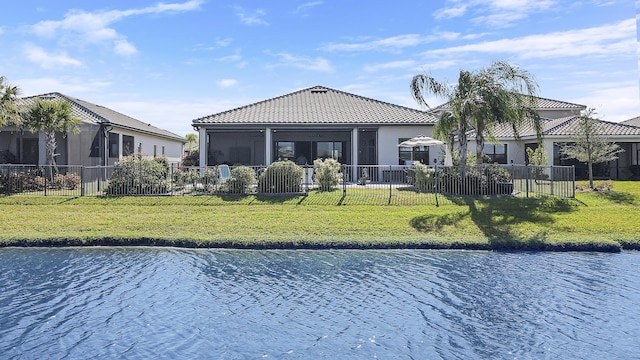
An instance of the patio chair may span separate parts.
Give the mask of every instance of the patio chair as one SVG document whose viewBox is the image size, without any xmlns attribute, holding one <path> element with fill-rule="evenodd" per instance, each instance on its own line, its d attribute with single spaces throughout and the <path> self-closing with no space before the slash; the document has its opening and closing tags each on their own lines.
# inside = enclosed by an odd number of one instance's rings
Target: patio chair
<svg viewBox="0 0 640 360">
<path fill-rule="evenodd" d="M 231 178 L 231 174 L 230 167 L 227 165 L 222 164 L 224 165 L 218 165 L 219 181 L 220 185 L 221 184 L 227 181 Z"/>
</svg>

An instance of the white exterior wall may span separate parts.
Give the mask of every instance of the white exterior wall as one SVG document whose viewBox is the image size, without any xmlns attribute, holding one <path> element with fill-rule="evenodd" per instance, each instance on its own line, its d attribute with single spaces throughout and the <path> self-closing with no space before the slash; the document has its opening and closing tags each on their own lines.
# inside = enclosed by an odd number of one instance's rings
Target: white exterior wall
<svg viewBox="0 0 640 360">
<path fill-rule="evenodd" d="M 133 136 L 134 140 L 134 146 L 136 154 L 140 148 L 143 156 L 153 157 L 154 145 L 157 147 L 157 156 L 162 156 L 162 147 L 165 147 L 164 155 L 166 156 L 169 162 L 180 162 L 182 158 L 184 149 L 184 144 L 179 141 L 137 132 L 119 128 L 115 128 L 110 132 L 119 134 L 119 154 L 122 158 L 122 135 Z"/>
<path fill-rule="evenodd" d="M 415 126 L 383 126 L 378 129 L 378 164 L 385 165 L 398 165 L 398 140 L 401 138 L 411 138 L 419 135 L 432 136 L 433 126 L 421 125 Z M 429 149 L 430 162 L 432 162 L 434 158 L 442 159 L 444 155 L 445 146 L 431 146 Z"/>
</svg>

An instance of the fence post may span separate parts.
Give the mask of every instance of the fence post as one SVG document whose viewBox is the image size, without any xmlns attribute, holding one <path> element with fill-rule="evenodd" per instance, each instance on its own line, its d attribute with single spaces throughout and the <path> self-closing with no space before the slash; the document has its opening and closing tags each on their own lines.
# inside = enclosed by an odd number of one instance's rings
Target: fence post
<svg viewBox="0 0 640 360">
<path fill-rule="evenodd" d="M 85 195 L 85 190 L 84 173 L 84 166 L 81 166 L 80 169 L 81 187 L 81 197 L 84 197 Z"/>
<path fill-rule="evenodd" d="M 574 198 L 575 198 L 575 188 L 576 190 L 575 181 L 575 165 L 572 165 L 572 188 L 571 197 Z"/>
<path fill-rule="evenodd" d="M 392 186 L 394 174 L 393 173 L 392 165 L 389 165 L 389 192 L 388 205 L 392 204 L 391 203 L 392 193 Z"/>
<path fill-rule="evenodd" d="M 48 176 L 46 166 L 43 170 L 44 186 L 44 196 L 47 196 L 47 187 L 48 185 L 47 180 Z"/>
<path fill-rule="evenodd" d="M 526 196 L 528 199 L 529 195 L 530 177 L 530 166 L 528 163 L 525 168 L 525 174 L 526 172 L 525 179 L 525 184 Z"/>
<path fill-rule="evenodd" d="M 434 187 L 433 191 L 434 191 L 436 203 L 436 207 L 439 207 L 438 193 L 439 191 L 439 174 L 438 167 L 437 163 L 435 163 L 434 170 L 434 176 L 435 180 Z"/>
<path fill-rule="evenodd" d="M 555 169 L 553 165 L 551 165 L 550 178 L 550 195 L 554 195 L 554 185 L 555 181 L 554 172 Z"/>
<path fill-rule="evenodd" d="M 348 166 L 346 165 L 342 165 L 342 169 L 343 179 L 342 184 L 343 182 L 343 197 L 347 196 L 346 195 L 347 190 L 347 172 Z"/>
</svg>

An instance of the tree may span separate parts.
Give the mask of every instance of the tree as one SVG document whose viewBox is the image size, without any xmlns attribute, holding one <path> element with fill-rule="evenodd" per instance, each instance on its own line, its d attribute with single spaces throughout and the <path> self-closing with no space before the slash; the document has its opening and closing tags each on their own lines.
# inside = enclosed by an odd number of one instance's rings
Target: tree
<svg viewBox="0 0 640 360">
<path fill-rule="evenodd" d="M 502 61 L 496 61 L 487 67 L 475 72 L 461 70 L 457 84 L 453 85 L 435 80 L 431 75 L 422 74 L 414 76 L 409 87 L 414 98 L 420 105 L 430 108 L 425 99 L 429 93 L 447 100 L 450 111 L 442 114 L 434 129 L 434 136 L 445 141 L 455 135 L 458 139 L 458 152 L 460 156 L 459 166 L 461 173 L 466 163 L 467 151 L 467 134 L 472 128 L 476 130 L 476 160 L 478 164 L 482 163 L 485 139 L 493 140 L 494 127 L 499 124 L 505 124 L 512 127 L 516 138 L 520 137 L 518 129 L 527 121 L 532 121 L 540 142 L 542 135 L 542 123 L 535 109 L 536 101 L 535 97 L 537 86 L 532 76 L 526 71 Z"/>
<path fill-rule="evenodd" d="M 46 165 L 52 165 L 57 173 L 57 169 L 55 159 L 55 151 L 57 147 L 56 138 L 56 134 L 61 133 L 65 135 L 68 133 L 78 133 L 81 120 L 73 116 L 71 112 L 71 108 L 68 102 L 56 100 L 45 100 L 37 98 L 24 114 L 24 124 L 31 132 L 35 133 L 41 131 L 45 134 L 46 140 Z"/>
<path fill-rule="evenodd" d="M 588 165 L 589 187 L 593 190 L 593 164 L 601 163 L 611 161 L 618 158 L 617 154 L 624 151 L 618 144 L 609 141 L 606 137 L 599 135 L 599 131 L 601 127 L 601 123 L 599 119 L 595 118 L 595 109 L 590 108 L 578 118 L 575 133 L 571 138 L 571 142 L 561 145 L 560 152 L 565 159 L 575 159 Z"/>
<path fill-rule="evenodd" d="M 199 139 L 197 134 L 191 133 L 190 134 L 186 134 L 185 139 L 187 140 L 186 144 L 187 148 L 188 153 L 192 153 L 194 149 L 198 149 L 198 143 Z"/>
<path fill-rule="evenodd" d="M 8 125 L 18 125 L 21 120 L 20 114 L 16 105 L 17 96 L 20 94 L 21 90 L 17 86 L 13 86 L 5 83 L 6 79 L 4 76 L 0 76 L 0 127 Z"/>
</svg>

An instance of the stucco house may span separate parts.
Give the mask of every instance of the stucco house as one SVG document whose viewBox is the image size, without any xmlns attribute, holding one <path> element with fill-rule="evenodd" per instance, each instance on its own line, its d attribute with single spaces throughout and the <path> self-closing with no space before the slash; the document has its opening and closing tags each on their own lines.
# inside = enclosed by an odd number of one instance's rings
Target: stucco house
<svg viewBox="0 0 640 360">
<path fill-rule="evenodd" d="M 19 106 L 28 106 L 37 98 L 49 100 L 64 100 L 70 103 L 73 115 L 81 120 L 79 134 L 57 135 L 56 161 L 57 165 L 81 165 L 85 166 L 112 165 L 122 157 L 138 152 L 146 156 L 166 156 L 170 162 L 179 162 L 182 157 L 185 139 L 181 136 L 133 118 L 108 108 L 55 92 L 31 97 L 26 97 L 19 100 Z M 45 139 L 43 133 L 32 133 L 26 129 L 11 127 L 0 128 L 0 163 L 29 164 L 43 165 L 46 161 L 45 148 Z"/>
<path fill-rule="evenodd" d="M 397 105 L 321 86 L 315 86 L 281 96 L 193 120 L 192 125 L 199 131 L 200 147 L 201 165 L 233 164 L 256 165 L 267 165 L 278 160 L 289 160 L 302 164 L 312 164 L 314 159 L 331 157 L 344 164 L 353 165 L 404 164 L 405 160 L 413 158 L 429 164 L 440 155 L 438 150 L 430 154 L 430 148 L 398 148 L 399 142 L 421 134 L 430 136 L 437 117 L 431 113 Z"/>
<path fill-rule="evenodd" d="M 199 131 L 200 147 L 200 164 L 211 165 L 223 164 L 267 165 L 276 160 L 290 160 L 303 164 L 321 157 L 332 157 L 346 165 L 403 165 L 413 159 L 427 164 L 441 163 L 445 155 L 444 146 L 406 148 L 397 146 L 400 142 L 418 135 L 430 136 L 441 112 L 449 110 L 446 104 L 436 107 L 433 112 L 422 111 L 372 99 L 322 86 L 315 86 L 281 96 L 193 120 L 192 125 Z M 561 158 L 558 144 L 568 142 L 575 131 L 575 123 L 581 111 L 587 108 L 583 105 L 537 97 L 537 111 L 544 120 L 544 147 L 549 157 L 549 165 L 576 165 L 579 177 L 582 170 L 581 165 Z M 598 175 L 609 178 L 622 178 L 639 165 L 640 127 L 602 121 L 602 133 L 619 144 L 625 151 L 617 161 L 599 167 Z M 516 140 L 510 128 L 498 128 L 495 133 L 498 144 L 487 143 L 484 151 L 494 162 L 504 164 L 523 164 L 527 163 L 525 147 L 537 147 L 537 139 L 532 128 L 525 128 L 520 131 L 520 140 Z M 469 150 L 475 152 L 475 141 L 469 141 Z"/>
</svg>

